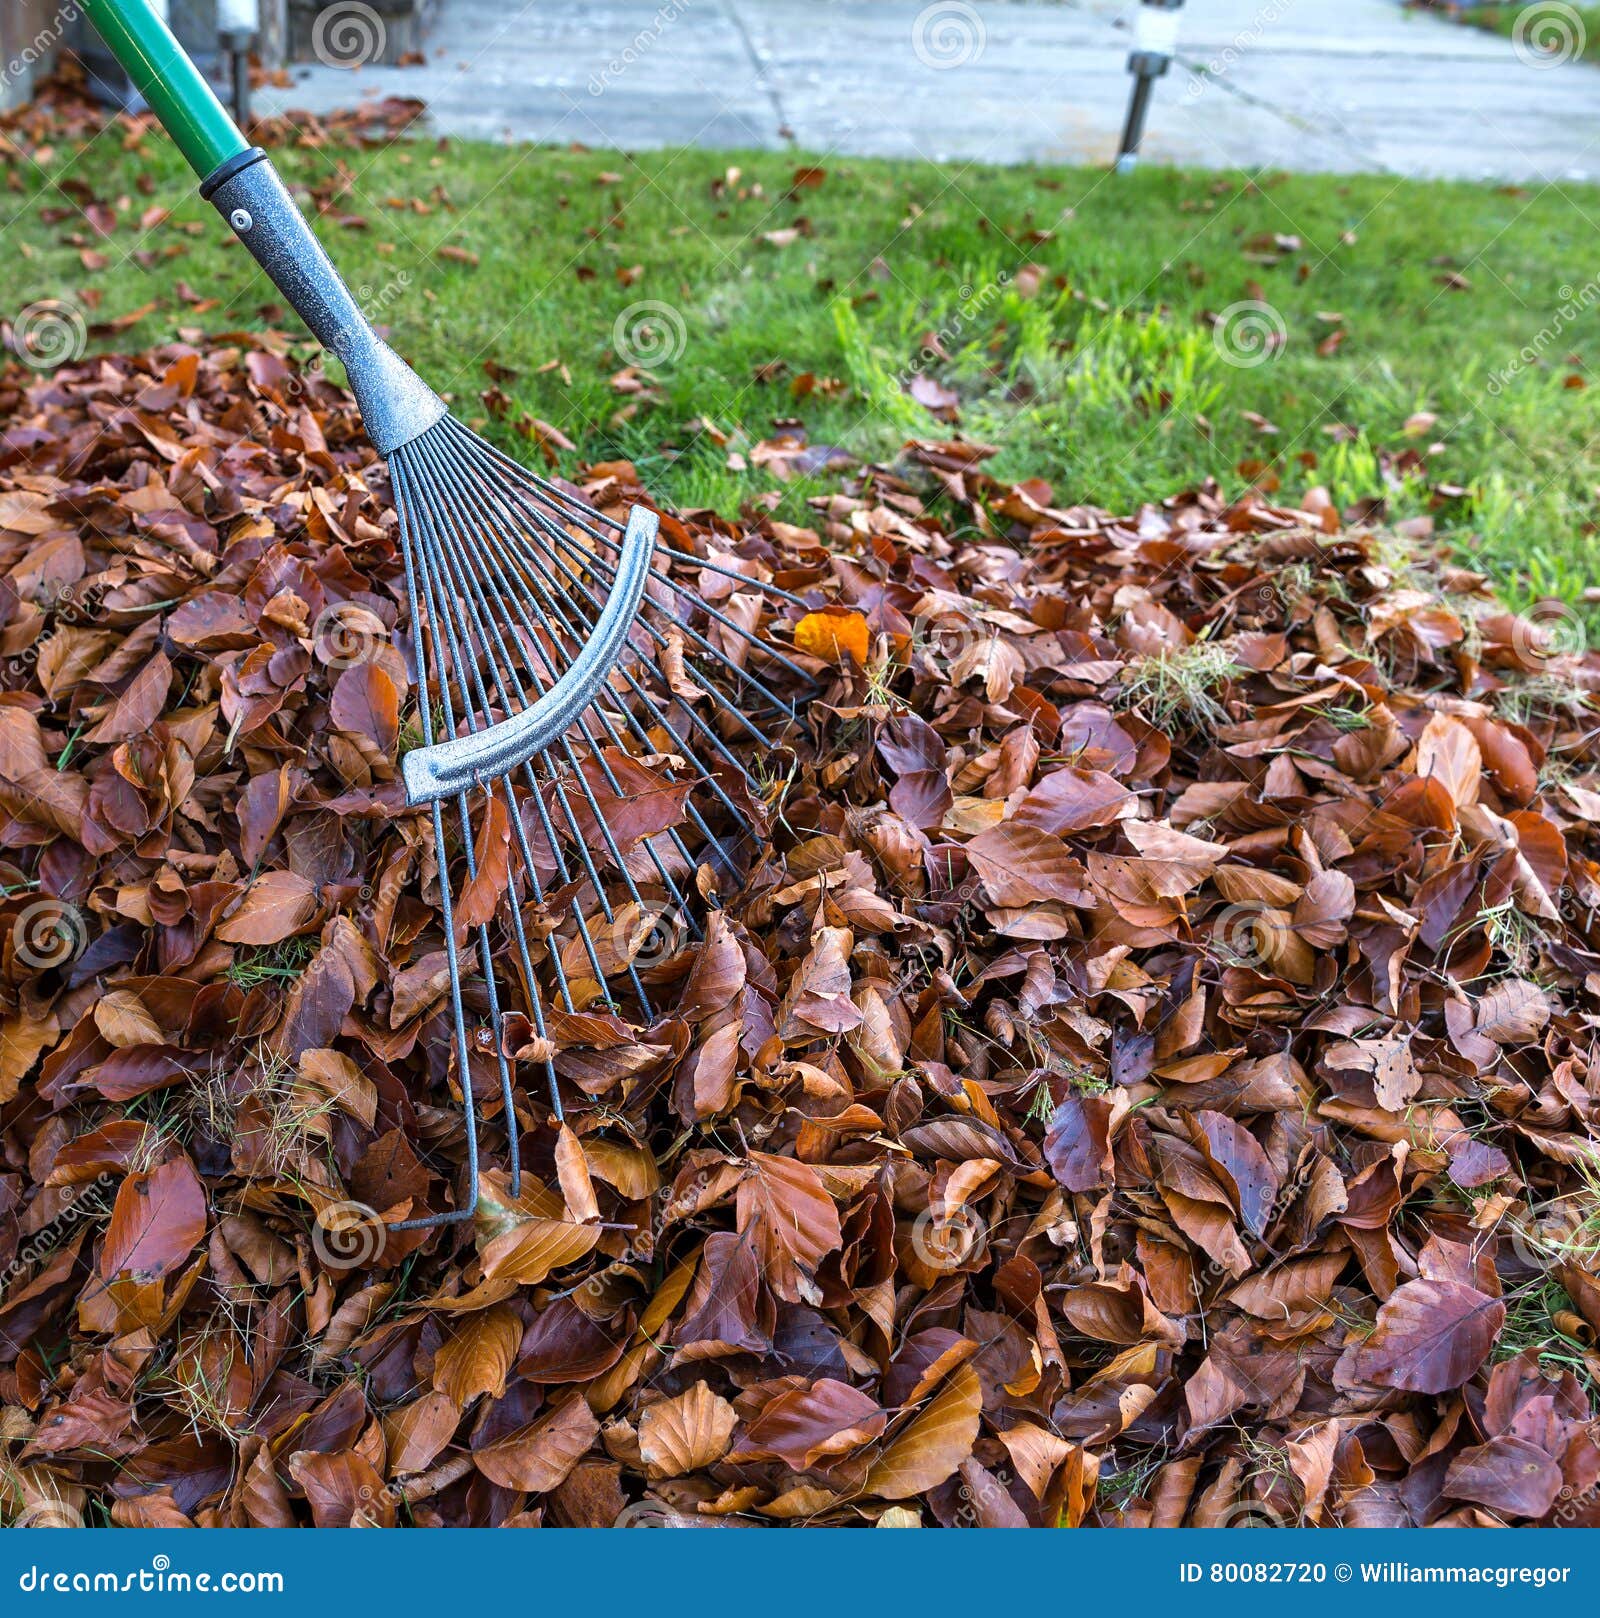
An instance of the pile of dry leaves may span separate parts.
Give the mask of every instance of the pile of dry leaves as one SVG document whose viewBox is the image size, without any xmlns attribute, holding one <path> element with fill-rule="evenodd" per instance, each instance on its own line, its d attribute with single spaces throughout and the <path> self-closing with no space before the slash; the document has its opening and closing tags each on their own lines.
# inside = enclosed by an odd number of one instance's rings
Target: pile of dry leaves
<svg viewBox="0 0 1600 1618">
<path fill-rule="evenodd" d="M 384 476 L 345 397 L 265 337 L 0 378 L 0 1267 L 0 1491 L 6 1516 L 141 1524 L 600 1524 L 644 1522 L 1014 1525 L 1600 1523 L 1597 1094 L 1595 662 L 1558 612 L 1519 620 L 1402 537 L 1344 529 L 1315 490 L 1295 510 L 1200 489 L 1122 519 L 988 476 L 981 445 L 914 443 L 895 468 L 848 468 L 805 530 L 754 506 L 738 525 L 691 513 L 685 531 L 761 560 L 816 603 L 777 632 L 810 653 L 825 685 L 771 802 L 776 843 L 698 943 L 678 933 L 646 962 L 658 1022 L 635 1029 L 601 1007 L 552 1023 L 567 1125 L 524 1074 L 519 1119 L 528 1180 L 513 1199 L 486 1126 L 487 1192 L 475 1226 L 400 1234 L 379 1225 L 455 1205 L 465 1151 L 437 953 L 438 871 L 395 778 L 415 708 L 404 677 L 409 619 Z M 583 485 L 608 505 L 640 496 L 631 468 L 612 464 Z"/>
<path fill-rule="evenodd" d="M 24 104 L 0 112 L 0 166 L 11 189 L 21 190 L 26 170 L 50 163 L 60 149 L 75 146 L 116 124 L 122 144 L 133 150 L 160 128 L 152 112 L 124 113 L 109 107 L 90 92 L 87 70 L 73 57 L 65 58 Z M 248 133 L 253 143 L 272 148 L 381 147 L 419 121 L 426 104 L 410 97 L 388 97 L 321 114 L 298 110 L 252 121 Z M 254 75 L 259 81 L 286 87 L 286 74 Z M 72 183 L 59 187 L 70 197 L 79 189 Z"/>
</svg>

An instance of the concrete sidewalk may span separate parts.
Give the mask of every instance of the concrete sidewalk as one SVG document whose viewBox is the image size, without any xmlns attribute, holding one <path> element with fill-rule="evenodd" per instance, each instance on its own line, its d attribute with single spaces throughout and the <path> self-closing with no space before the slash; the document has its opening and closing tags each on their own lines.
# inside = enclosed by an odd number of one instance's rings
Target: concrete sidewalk
<svg viewBox="0 0 1600 1618">
<path fill-rule="evenodd" d="M 1132 0 L 532 0 L 446 0 L 422 68 L 296 68 L 293 89 L 261 93 L 261 111 L 326 110 L 375 94 L 423 98 L 438 132 L 479 138 L 641 149 L 666 146 L 750 147 L 998 162 L 1106 163 L 1114 153 L 1127 100 Z M 1600 178 L 1600 69 L 1578 61 L 1530 64 L 1508 40 L 1402 9 L 1397 0 L 1192 0 L 1181 13 L 1178 61 L 1157 87 L 1144 149 L 1147 161 L 1209 167 L 1272 167 L 1544 182 Z"/>
</svg>

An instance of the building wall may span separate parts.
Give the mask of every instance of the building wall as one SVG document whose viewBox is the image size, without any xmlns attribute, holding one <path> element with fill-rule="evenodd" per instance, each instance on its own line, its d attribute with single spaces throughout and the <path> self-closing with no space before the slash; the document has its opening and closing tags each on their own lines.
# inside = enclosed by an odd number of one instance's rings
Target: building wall
<svg viewBox="0 0 1600 1618">
<path fill-rule="evenodd" d="M 76 8 L 72 0 L 4 0 L 0 5 L 0 109 L 16 105 L 29 99 L 34 81 L 46 74 L 63 39 L 69 31 Z"/>
</svg>

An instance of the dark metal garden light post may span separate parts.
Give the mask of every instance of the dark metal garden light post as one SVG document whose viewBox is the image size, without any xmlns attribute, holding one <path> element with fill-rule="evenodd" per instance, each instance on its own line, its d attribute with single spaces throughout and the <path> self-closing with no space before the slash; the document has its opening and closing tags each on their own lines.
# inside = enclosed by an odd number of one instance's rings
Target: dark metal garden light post
<svg viewBox="0 0 1600 1618">
<path fill-rule="evenodd" d="M 260 30 L 259 0 L 217 0 L 217 20 L 219 37 L 228 57 L 231 70 L 231 96 L 234 119 L 242 127 L 249 127 L 251 94 L 249 71 L 249 52 Z"/>
<path fill-rule="evenodd" d="M 1115 166 L 1118 173 L 1127 173 L 1134 169 L 1155 81 L 1166 73 L 1177 46 L 1178 18 L 1184 0 L 1142 0 L 1136 14 L 1134 47 L 1127 66 L 1134 79 L 1126 121 Z"/>
</svg>

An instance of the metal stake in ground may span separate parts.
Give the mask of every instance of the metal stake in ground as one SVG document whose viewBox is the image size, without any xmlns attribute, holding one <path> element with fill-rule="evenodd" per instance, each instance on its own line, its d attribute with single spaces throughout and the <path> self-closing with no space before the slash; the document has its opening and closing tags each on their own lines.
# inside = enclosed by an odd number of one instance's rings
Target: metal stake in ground
<svg viewBox="0 0 1600 1618">
<path fill-rule="evenodd" d="M 1135 167 L 1155 81 L 1166 73 L 1177 47 L 1178 17 L 1184 0 L 1143 0 L 1136 12 L 1134 49 L 1129 58 L 1128 69 L 1134 77 L 1127 116 L 1115 166 L 1118 173 L 1130 173 Z"/>
<path fill-rule="evenodd" d="M 218 0 L 217 13 L 218 34 L 228 58 L 230 70 L 232 111 L 235 122 L 246 128 L 250 122 L 251 98 L 249 53 L 260 31 L 259 0 Z"/>
</svg>

